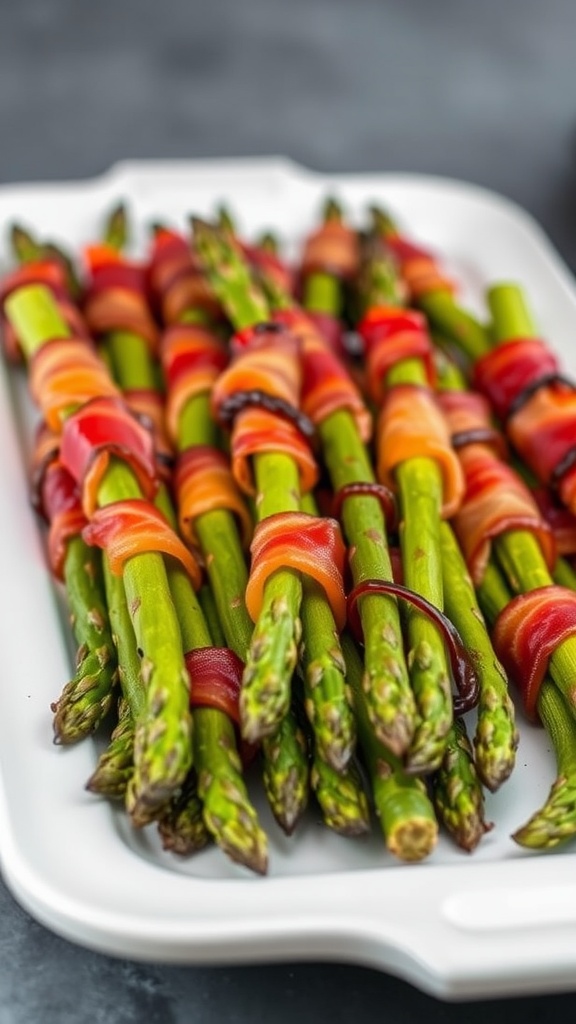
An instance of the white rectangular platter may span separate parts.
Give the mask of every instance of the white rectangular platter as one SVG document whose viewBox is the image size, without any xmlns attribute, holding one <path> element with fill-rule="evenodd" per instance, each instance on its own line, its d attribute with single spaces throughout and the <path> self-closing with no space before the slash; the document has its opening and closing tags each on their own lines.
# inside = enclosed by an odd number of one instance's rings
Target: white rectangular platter
<svg viewBox="0 0 576 1024">
<path fill-rule="evenodd" d="M 21 905 L 48 927 L 74 941 L 113 955 L 187 964 L 252 963 L 283 959 L 341 960 L 372 966 L 399 975 L 429 993 L 452 999 L 557 991 L 573 988 L 576 976 L 576 843 L 556 855 L 527 855 L 508 836 L 545 800 L 555 769 L 545 733 L 523 723 L 516 770 L 502 791 L 488 800 L 488 813 L 495 826 L 472 856 L 459 852 L 444 838 L 426 863 L 409 867 L 393 862 L 376 833 L 368 840 L 346 840 L 329 833 L 311 816 L 292 839 L 283 837 L 262 805 L 262 818 L 270 837 L 270 872 L 266 879 L 253 878 L 212 849 L 185 861 L 161 851 L 153 830 L 133 831 L 122 814 L 83 790 L 98 751 L 92 739 L 70 750 L 53 746 L 50 706 L 71 671 L 70 643 L 60 601 L 49 578 L 37 524 L 29 508 L 25 464 L 32 413 L 20 375 L 0 365 L 0 857 L 4 878 Z M 156 218 L 183 228 L 190 212 L 210 217 L 222 200 L 232 208 L 244 236 L 273 227 L 288 251 L 295 254 L 301 236 L 316 223 L 324 196 L 335 193 L 358 224 L 372 201 L 384 203 L 412 236 L 438 250 L 463 285 L 462 302 L 481 313 L 484 287 L 495 280 L 514 279 L 527 289 L 540 330 L 562 355 L 565 368 L 576 375 L 576 289 L 566 270 L 537 226 L 521 210 L 494 194 L 456 181 L 410 176 L 320 176 L 277 158 L 239 161 L 121 164 L 99 179 L 83 182 L 0 187 L 0 270 L 8 269 L 7 226 L 14 219 L 75 249 L 95 239 L 112 204 L 124 198 L 136 229 L 134 252 L 143 244 L 145 228 Z"/>
</svg>

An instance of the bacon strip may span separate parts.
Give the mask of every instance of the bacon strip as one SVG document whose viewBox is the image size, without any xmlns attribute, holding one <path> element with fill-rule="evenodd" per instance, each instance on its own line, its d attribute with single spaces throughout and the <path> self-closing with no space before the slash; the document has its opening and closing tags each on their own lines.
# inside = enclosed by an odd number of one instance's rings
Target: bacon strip
<svg viewBox="0 0 576 1024">
<path fill-rule="evenodd" d="M 576 449 L 576 392 L 559 384 L 543 386 L 510 418 L 507 429 L 509 438 L 521 456 L 542 484 L 553 487 L 557 485 L 561 499 L 576 513 L 576 508 L 568 481 L 565 482 L 559 469 L 564 463 L 570 469 L 569 458 Z"/>
<path fill-rule="evenodd" d="M 201 271 L 190 245 L 181 235 L 173 231 L 162 229 L 155 234 L 148 265 L 148 283 L 152 301 L 163 323 L 169 325 L 178 324 L 189 309 L 204 310 L 208 318 L 217 320 L 221 315 L 220 305 L 209 283 Z"/>
<path fill-rule="evenodd" d="M 74 336 L 88 339 L 88 331 L 82 315 L 70 296 L 65 272 L 62 264 L 55 259 L 46 259 L 23 264 L 4 276 L 0 284 L 0 320 L 5 351 L 8 359 L 12 362 L 18 362 L 22 358 L 19 341 L 13 327 L 4 313 L 5 301 L 10 294 L 26 284 L 41 284 L 47 287 L 53 296 L 61 316 Z"/>
<path fill-rule="evenodd" d="M 500 457 L 505 458 L 507 454 L 507 446 L 503 435 L 493 423 L 490 406 L 486 398 L 476 391 L 447 391 L 438 392 L 437 399 L 446 419 L 451 436 L 452 446 L 457 450 L 469 444 L 481 443 L 489 447 Z"/>
<path fill-rule="evenodd" d="M 510 530 L 519 530 L 531 532 L 538 541 L 544 558 L 550 570 L 554 567 L 557 552 L 553 534 L 540 512 L 530 492 L 518 475 L 486 446 L 478 444 L 465 446 L 459 453 L 466 484 L 466 488 L 463 500 L 453 519 L 453 525 L 473 582 L 480 584 L 490 557 L 492 540 Z"/>
<path fill-rule="evenodd" d="M 422 360 L 429 385 L 434 387 L 436 379 L 436 374 L 431 344 L 424 317 L 420 313 L 392 307 L 379 306 L 370 308 L 357 328 L 365 346 L 367 363 L 367 384 L 370 395 L 376 404 L 381 404 L 386 390 L 386 375 L 398 362 L 406 359 L 415 358 Z"/>
<path fill-rule="evenodd" d="M 353 279 L 358 271 L 360 259 L 359 243 L 356 231 L 338 219 L 328 219 L 307 237 L 301 260 L 301 272 L 304 277 L 317 272 L 325 273 L 343 280 Z"/>
<path fill-rule="evenodd" d="M 42 412 L 44 420 L 54 432 L 60 431 L 65 417 L 73 407 L 80 406 L 93 399 L 102 397 L 119 398 L 120 392 L 112 380 L 104 364 L 90 343 L 82 338 L 54 339 L 40 347 L 32 357 L 30 364 L 29 381 L 30 393 Z"/>
<path fill-rule="evenodd" d="M 87 520 L 82 510 L 78 489 L 75 482 L 60 461 L 56 459 L 47 468 L 44 474 L 42 490 L 43 508 L 49 524 L 48 539 L 48 554 L 50 567 L 55 577 L 62 582 L 68 539 L 79 535 L 86 524 Z"/>
<path fill-rule="evenodd" d="M 487 396 L 495 413 L 502 422 L 506 421 L 522 403 L 523 397 L 528 396 L 542 384 L 548 382 L 559 375 L 559 365 L 556 357 L 543 340 L 536 338 L 515 338 L 495 347 L 475 363 L 473 374 L 473 382 L 475 387 Z"/>
<path fill-rule="evenodd" d="M 190 704 L 193 709 L 203 707 L 214 708 L 224 713 L 236 725 L 238 749 L 244 768 L 250 765 L 258 750 L 258 744 L 243 740 L 240 733 L 240 722 L 239 699 L 244 664 L 230 649 L 216 647 L 198 648 L 185 653 L 185 661 L 190 681 Z"/>
<path fill-rule="evenodd" d="M 214 332 L 203 326 L 191 325 L 176 325 L 169 328 L 163 333 L 161 343 L 161 359 L 167 386 L 166 413 L 166 423 L 168 432 L 174 443 L 177 442 L 180 416 L 188 400 L 199 394 L 211 392 L 217 379 L 227 363 L 228 357 L 224 344 Z"/>
<path fill-rule="evenodd" d="M 152 434 L 154 450 L 158 461 L 158 470 L 166 475 L 166 470 L 173 462 L 173 449 L 168 438 L 165 421 L 164 396 L 154 388 L 130 388 L 123 391 L 123 397 L 129 410 L 142 425 L 146 427 Z"/>
<path fill-rule="evenodd" d="M 252 465 L 252 457 L 261 454 L 283 454 L 289 456 L 297 465 L 299 476 L 301 493 L 305 494 L 312 490 L 317 482 L 319 473 L 318 466 L 308 442 L 293 422 L 263 408 L 247 408 L 238 414 L 235 419 L 231 437 L 231 465 L 234 478 L 243 492 L 248 495 L 256 496 L 257 490 Z"/>
<path fill-rule="evenodd" d="M 429 251 L 405 239 L 399 235 L 387 236 L 384 243 L 396 258 L 411 298 L 415 300 L 422 296 L 435 291 L 441 291 L 452 293 L 456 291 L 456 284 L 443 273 L 435 256 Z"/>
<path fill-rule="evenodd" d="M 194 546 L 199 547 L 199 542 L 194 529 L 194 523 L 197 517 L 211 511 L 225 509 L 237 516 L 245 546 L 249 545 L 252 534 L 252 520 L 247 507 L 234 480 L 227 458 L 222 452 L 210 446 L 198 445 L 187 450 L 178 457 L 175 470 L 174 485 L 177 501 L 179 525 L 183 537 Z"/>
<path fill-rule="evenodd" d="M 145 499 L 129 499 L 112 503 L 96 510 L 81 534 L 86 542 L 97 546 L 106 551 L 112 573 L 121 575 L 126 561 L 138 554 L 149 552 L 159 552 L 177 559 L 187 571 L 196 590 L 201 586 L 202 574 L 198 562 L 172 528 L 162 513 Z"/>
<path fill-rule="evenodd" d="M 41 421 L 36 429 L 30 471 L 30 499 L 34 510 L 48 522 L 48 515 L 44 507 L 42 490 L 45 473 L 51 463 L 59 457 L 60 438 L 56 433 L 49 429 L 47 425 Z"/>
<path fill-rule="evenodd" d="M 97 337 L 113 331 L 133 332 L 146 341 L 152 352 L 156 352 L 158 345 L 158 329 L 149 310 L 146 292 L 146 275 L 144 267 L 128 261 L 112 247 L 101 244 L 85 248 L 85 256 L 91 275 L 83 306 L 85 317 L 92 333 Z"/>
<path fill-rule="evenodd" d="M 380 482 L 395 490 L 394 472 L 397 466 L 410 458 L 423 457 L 436 461 L 442 474 L 443 484 L 443 518 L 449 518 L 457 511 L 464 494 L 464 479 L 459 460 L 451 446 L 447 424 L 433 394 L 425 387 L 405 384 L 391 388 L 384 399 L 377 425 L 377 475 Z"/>
<path fill-rule="evenodd" d="M 225 713 L 236 726 L 240 729 L 239 696 L 244 665 L 234 652 L 225 647 L 205 647 L 191 650 L 185 653 L 185 661 L 190 679 L 190 704 L 192 708 L 205 707 L 215 708 Z"/>
<path fill-rule="evenodd" d="M 257 620 L 261 607 L 266 580 L 277 570 L 290 568 L 308 575 L 317 581 L 324 590 L 333 613 L 337 628 L 341 631 L 346 621 L 346 600 L 343 582 L 345 549 L 337 520 L 321 518 L 301 512 L 286 512 L 268 516 L 257 525 L 251 546 L 252 562 L 245 598 L 248 611 L 253 621 Z"/>
<path fill-rule="evenodd" d="M 299 404 L 302 373 L 300 361 L 300 347 L 298 339 L 280 324 L 261 324 L 237 333 L 231 341 L 231 346 L 235 355 L 226 369 L 220 374 L 212 393 L 212 406 L 215 417 L 220 421 L 220 409 L 229 398 L 238 392 L 257 391 L 280 400 L 297 409 Z"/>
<path fill-rule="evenodd" d="M 538 487 L 531 492 L 541 514 L 551 530 L 556 544 L 558 555 L 567 556 L 576 554 L 576 516 L 567 508 L 558 503 L 552 490 L 542 487 Z"/>
<path fill-rule="evenodd" d="M 255 270 L 269 279 L 283 292 L 289 294 L 293 294 L 295 282 L 293 271 L 281 257 L 265 248 L 257 245 L 248 244 L 240 242 L 240 248 L 250 264 Z"/>
<path fill-rule="evenodd" d="M 127 463 L 135 474 L 146 497 L 152 498 L 157 491 L 158 483 L 152 436 L 129 412 L 122 401 L 111 398 L 98 398 L 86 403 L 65 421 L 62 433 L 60 455 L 62 461 L 82 490 L 82 506 L 87 517 L 91 518 L 97 506 L 99 487 L 112 456 L 118 457 Z"/>
<path fill-rule="evenodd" d="M 302 310 L 292 308 L 274 313 L 274 321 L 286 325 L 301 343 L 302 377 L 301 409 L 316 426 L 335 411 L 347 410 L 355 421 L 361 439 L 366 442 L 370 439 L 372 431 L 372 418 L 360 393 L 342 361 L 322 336 L 313 320 Z"/>
<path fill-rule="evenodd" d="M 557 585 L 549 585 L 514 597 L 497 618 L 492 635 L 494 650 L 510 677 L 518 687 L 527 716 L 533 720 L 537 720 L 537 703 L 540 687 L 547 671 L 550 658 L 559 645 L 566 639 L 576 634 L 576 592 Z"/>
</svg>

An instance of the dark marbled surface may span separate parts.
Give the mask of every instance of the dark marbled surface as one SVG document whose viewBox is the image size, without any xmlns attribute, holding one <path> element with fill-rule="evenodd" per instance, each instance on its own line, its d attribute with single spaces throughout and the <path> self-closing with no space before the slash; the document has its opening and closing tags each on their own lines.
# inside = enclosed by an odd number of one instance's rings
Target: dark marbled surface
<svg viewBox="0 0 576 1024">
<path fill-rule="evenodd" d="M 576 8 L 572 0 L 486 0 L 481 4 L 444 0 L 354 0 L 294 0 L 283 4 L 273 0 L 163 0 L 101 0 L 31 0 L 27 3 L 0 3 L 0 182 L 92 176 L 122 158 L 236 156 L 284 153 L 320 171 L 405 171 L 435 173 L 465 179 L 500 191 L 528 208 L 541 222 L 569 264 L 576 270 L 576 125 L 574 51 Z M 27 916 L 0 885 L 0 1024 L 66 1024 L 84 1020 L 96 1024 L 185 1024 L 240 1024 L 255 1020 L 276 1022 L 385 1019 L 393 1024 L 456 1022 L 462 1020 L 533 1024 L 549 1016 L 570 1015 L 571 995 L 458 1005 L 443 1004 L 388 976 L 356 967 L 318 964 L 231 968 L 188 968 L 124 962 L 86 951 L 59 939 Z"/>
</svg>

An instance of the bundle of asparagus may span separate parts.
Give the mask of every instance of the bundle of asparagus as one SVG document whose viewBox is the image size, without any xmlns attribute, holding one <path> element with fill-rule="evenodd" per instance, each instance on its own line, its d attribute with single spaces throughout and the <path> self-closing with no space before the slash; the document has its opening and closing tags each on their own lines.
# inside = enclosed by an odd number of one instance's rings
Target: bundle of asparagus
<svg viewBox="0 0 576 1024">
<path fill-rule="evenodd" d="M 294 830 L 313 791 L 326 825 L 349 836 L 366 832 L 373 805 L 389 850 L 405 861 L 420 860 L 433 850 L 442 823 L 463 849 L 472 850 L 486 831 L 483 788 L 496 789 L 512 772 L 517 735 L 506 676 L 517 677 L 530 715 L 538 714 L 554 740 L 560 775 L 545 806 L 514 838 L 543 849 L 573 834 L 572 672 L 576 601 L 550 574 L 576 579 L 568 562 L 558 562 L 556 542 L 524 485 L 502 459 L 503 447 L 462 372 L 436 354 L 424 316 L 405 307 L 410 298 L 466 352 L 465 369 L 483 352 L 473 382 L 489 393 L 498 417 L 508 421 L 544 387 L 548 403 L 538 422 L 555 420 L 549 409 L 566 391 L 541 345 L 523 346 L 516 376 L 512 357 L 491 362 L 486 331 L 457 306 L 453 290 L 429 255 L 402 239 L 388 217 L 375 210 L 370 231 L 360 234 L 345 223 L 342 208 L 331 198 L 295 269 L 285 267 L 270 235 L 255 246 L 240 239 L 226 210 L 217 226 L 195 219 L 193 241 L 156 224 L 148 256 L 138 264 L 123 257 L 127 225 L 122 207 L 114 211 L 79 280 L 70 257 L 15 230 L 12 243 L 22 267 L 6 281 L 1 301 L 11 350 L 29 362 L 31 390 L 52 433 L 39 450 L 36 492 L 49 523 L 53 570 L 67 585 L 82 654 L 99 660 L 100 674 L 58 700 L 55 729 L 65 743 L 99 727 L 121 686 L 112 740 L 88 785 L 96 792 L 122 797 L 136 827 L 157 820 L 166 848 L 189 854 L 213 838 L 232 858 L 261 873 L 267 869 L 267 847 L 242 764 L 255 757 L 273 813 L 287 834 Z M 570 500 L 572 465 L 563 435 L 544 467 L 531 433 L 521 424 L 511 436 L 517 453 Z M 511 292 L 495 289 L 489 299 L 501 337 L 533 334 Z M 343 330 L 359 320 L 365 366 L 348 359 Z M 496 496 L 507 506 L 496 526 L 476 514 Z M 472 747 L 463 717 L 478 700 L 477 725 Z M 544 659 L 522 622 L 523 617 L 543 640 Z M 536 668 L 523 677 L 520 663 L 534 652 Z M 82 573 L 95 583 L 100 604 L 87 594 Z M 543 607 L 551 611 L 545 637 L 540 627 Z M 492 644 L 479 605 L 493 625 Z"/>
</svg>

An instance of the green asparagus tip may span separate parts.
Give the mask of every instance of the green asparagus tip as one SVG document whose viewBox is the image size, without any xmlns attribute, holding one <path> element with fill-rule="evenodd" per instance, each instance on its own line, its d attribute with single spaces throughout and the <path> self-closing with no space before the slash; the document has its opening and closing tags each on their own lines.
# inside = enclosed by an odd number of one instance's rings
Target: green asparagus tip
<svg viewBox="0 0 576 1024">
<path fill-rule="evenodd" d="M 276 733 L 262 740 L 263 770 L 263 780 L 266 796 L 275 819 L 286 835 L 292 835 L 308 804 L 309 792 L 309 771 L 308 749 L 305 734 L 298 724 L 296 716 L 289 712 L 283 719 Z"/>
<path fill-rule="evenodd" d="M 233 779 L 226 778 L 212 779 L 207 783 L 200 775 L 200 791 L 204 805 L 204 820 L 215 841 L 231 860 L 244 866 L 258 874 L 266 875 L 268 864 L 267 836 L 259 825 L 256 813 L 247 800 L 246 795 Z"/>
<path fill-rule="evenodd" d="M 513 834 L 512 838 L 518 845 L 534 850 L 549 850 L 576 836 L 576 775 L 560 775 L 553 783 L 546 803 L 530 818 L 528 822 Z"/>
<path fill-rule="evenodd" d="M 351 762 L 344 773 L 337 773 L 319 757 L 315 757 L 311 775 L 311 786 L 321 809 L 324 823 L 327 827 L 341 835 L 348 837 L 357 837 L 367 834 L 370 830 L 370 811 L 361 775 L 355 763 Z"/>
<path fill-rule="evenodd" d="M 83 658 L 73 679 L 67 683 L 57 701 L 50 704 L 53 714 L 54 742 L 59 745 L 67 745 L 75 743 L 94 732 L 108 713 L 112 703 L 114 688 L 117 677 L 116 665 L 107 646 L 91 651 Z"/>
<path fill-rule="evenodd" d="M 371 205 L 369 210 L 372 221 L 373 230 L 379 234 L 385 236 L 396 235 L 398 231 L 396 223 L 388 211 L 377 205 Z"/>
<path fill-rule="evenodd" d="M 21 225 L 17 223 L 13 223 L 9 230 L 10 243 L 13 254 L 20 264 L 32 261 L 38 258 L 41 254 L 41 246 L 30 232 Z"/>
<path fill-rule="evenodd" d="M 127 208 L 124 202 L 120 200 L 109 214 L 105 224 L 104 237 L 106 243 L 115 249 L 119 251 L 124 249 L 128 241 L 128 219 Z"/>
<path fill-rule="evenodd" d="M 234 218 L 229 207 L 224 204 L 220 204 L 217 209 L 216 218 L 216 223 L 221 230 L 233 236 L 236 234 L 236 226 Z"/>
<path fill-rule="evenodd" d="M 342 203 L 333 196 L 329 196 L 324 203 L 323 212 L 323 219 L 325 223 L 331 222 L 332 221 L 341 222 L 344 216 Z"/>
<path fill-rule="evenodd" d="M 179 793 L 168 805 L 158 821 L 158 831 L 162 841 L 163 849 L 181 856 L 188 856 L 206 847 L 212 841 L 204 820 L 202 803 L 197 790 L 197 782 L 195 770 L 191 770 Z"/>
<path fill-rule="evenodd" d="M 260 249 L 274 255 L 278 254 L 280 247 L 277 237 L 270 231 L 265 231 L 258 237 L 257 244 Z"/>
</svg>

